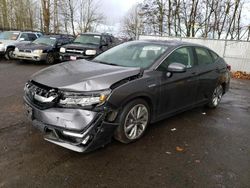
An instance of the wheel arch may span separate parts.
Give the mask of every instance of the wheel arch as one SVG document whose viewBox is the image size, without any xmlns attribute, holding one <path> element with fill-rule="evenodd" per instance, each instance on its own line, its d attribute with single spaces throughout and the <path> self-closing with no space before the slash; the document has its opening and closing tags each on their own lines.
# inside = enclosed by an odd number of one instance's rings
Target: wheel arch
<svg viewBox="0 0 250 188">
<path fill-rule="evenodd" d="M 8 45 L 7 47 L 6 45 L 6 50 L 9 49 L 15 49 L 15 46 L 13 45 Z"/>
<path fill-rule="evenodd" d="M 138 92 L 138 94 L 131 96 L 127 97 L 121 104 L 121 108 L 122 108 L 127 104 L 132 101 L 139 99 L 142 99 L 143 100 L 148 104 L 151 116 L 151 120 L 153 119 L 154 115 L 155 108 L 153 102 L 153 100 L 149 95 L 145 94 L 139 94 Z"/>
</svg>

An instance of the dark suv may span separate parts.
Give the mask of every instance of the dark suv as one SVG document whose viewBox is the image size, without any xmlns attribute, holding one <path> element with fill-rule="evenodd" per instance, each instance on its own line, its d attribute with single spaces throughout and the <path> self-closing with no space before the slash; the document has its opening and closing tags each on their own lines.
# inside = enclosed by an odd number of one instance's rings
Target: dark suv
<svg viewBox="0 0 250 188">
<path fill-rule="evenodd" d="M 48 64 L 52 64 L 57 60 L 59 60 L 59 50 L 61 46 L 70 43 L 74 39 L 72 36 L 68 35 L 46 35 L 37 39 L 31 43 L 27 44 L 18 45 L 15 49 L 13 57 L 16 59 L 23 60 L 35 61 L 36 62 L 44 61 Z"/>
<path fill-rule="evenodd" d="M 116 45 L 115 39 L 112 35 L 108 34 L 89 33 L 85 33 L 77 36 L 75 40 L 70 44 L 65 45 L 61 47 L 60 52 L 60 57 L 61 61 L 65 61 L 81 59 L 92 59 L 98 55 L 112 47 Z"/>
</svg>

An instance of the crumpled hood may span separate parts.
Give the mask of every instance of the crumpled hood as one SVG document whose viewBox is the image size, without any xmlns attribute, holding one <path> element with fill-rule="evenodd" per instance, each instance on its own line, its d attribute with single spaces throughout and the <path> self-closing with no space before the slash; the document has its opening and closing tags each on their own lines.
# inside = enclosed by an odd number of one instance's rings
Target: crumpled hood
<svg viewBox="0 0 250 188">
<path fill-rule="evenodd" d="M 132 68 L 116 66 L 107 65 L 99 63 L 91 62 L 84 60 L 79 60 L 72 62 L 67 62 L 52 66 L 42 70 L 36 73 L 32 76 L 32 80 L 38 83 L 54 88 L 71 91 L 95 91 L 108 89 L 112 85 L 117 82 L 123 79 L 136 75 L 140 73 L 140 68 Z"/>
</svg>

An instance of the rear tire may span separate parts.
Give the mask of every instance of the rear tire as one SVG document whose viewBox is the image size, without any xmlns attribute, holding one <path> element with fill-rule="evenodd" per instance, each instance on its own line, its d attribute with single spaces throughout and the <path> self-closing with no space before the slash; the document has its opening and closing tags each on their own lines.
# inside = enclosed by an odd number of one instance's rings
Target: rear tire
<svg viewBox="0 0 250 188">
<path fill-rule="evenodd" d="M 146 101 L 145 101 L 141 99 L 137 99 L 128 103 L 123 109 L 119 117 L 119 121 L 120 125 L 117 128 L 114 135 L 115 139 L 123 143 L 128 143 L 133 142 L 141 138 L 145 132 L 146 129 L 150 121 L 150 109 Z"/>
<path fill-rule="evenodd" d="M 221 101 L 223 94 L 223 89 L 222 85 L 218 85 L 214 90 L 212 95 L 209 101 L 208 106 L 210 108 L 216 108 L 219 104 Z"/>
</svg>

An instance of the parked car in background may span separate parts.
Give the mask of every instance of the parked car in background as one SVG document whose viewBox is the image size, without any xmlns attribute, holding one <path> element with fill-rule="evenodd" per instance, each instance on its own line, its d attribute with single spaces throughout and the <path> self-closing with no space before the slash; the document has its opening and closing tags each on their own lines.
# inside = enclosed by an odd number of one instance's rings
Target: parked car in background
<svg viewBox="0 0 250 188">
<path fill-rule="evenodd" d="M 85 33 L 77 36 L 75 40 L 70 44 L 65 45 L 61 47 L 60 52 L 60 57 L 61 61 L 67 61 L 81 59 L 92 59 L 110 48 L 116 45 L 115 40 L 115 39 L 112 35 L 108 34 L 90 33 Z"/>
<path fill-rule="evenodd" d="M 23 60 L 27 60 L 36 62 L 45 61 L 47 65 L 48 64 L 54 64 L 56 60 L 59 60 L 59 51 L 61 46 L 70 43 L 74 39 L 72 36 L 68 35 L 45 35 L 28 44 L 25 44 L 19 45 L 15 48 L 13 57 L 16 59 Z"/>
<path fill-rule="evenodd" d="M 5 55 L 3 56 L 7 59 L 9 59 L 13 58 L 13 53 L 16 46 L 17 45 L 21 43 L 29 43 L 35 40 L 41 36 L 42 36 L 42 34 L 38 32 L 31 32 L 13 31 L 5 31 L 1 33 L 0 34 L 0 55 Z"/>
<path fill-rule="evenodd" d="M 121 44 L 101 54 L 91 61 L 81 60 L 56 65 L 35 73 L 25 86 L 25 93 L 24 98 L 26 105 L 26 111 L 34 126 L 43 131 L 45 140 L 63 147 L 79 152 L 87 152 L 102 146 L 110 142 L 112 137 L 124 143 L 130 143 L 141 138 L 149 124 L 155 122 L 200 105 L 207 105 L 211 108 L 218 107 L 223 95 L 229 90 L 230 76 L 229 67 L 221 57 L 211 50 L 203 46 L 177 41 L 134 41 Z"/>
</svg>

